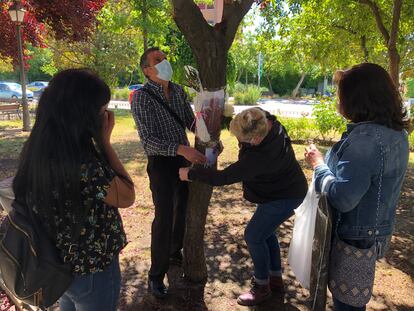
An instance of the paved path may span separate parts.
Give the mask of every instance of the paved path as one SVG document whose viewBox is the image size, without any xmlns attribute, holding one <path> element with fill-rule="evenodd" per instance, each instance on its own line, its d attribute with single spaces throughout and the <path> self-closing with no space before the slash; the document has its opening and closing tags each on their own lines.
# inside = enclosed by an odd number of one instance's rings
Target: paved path
<svg viewBox="0 0 414 311">
<path fill-rule="evenodd" d="M 298 118 L 305 116 L 310 117 L 312 116 L 312 112 L 313 106 L 317 101 L 303 100 L 279 99 L 275 99 L 273 100 L 258 100 L 258 106 L 268 111 L 273 114 L 280 116 Z M 117 109 L 123 109 L 130 110 L 130 105 L 128 101 L 119 101 L 111 100 L 108 108 Z M 244 110 L 256 106 L 245 106 L 235 105 L 234 108 L 236 114 Z"/>
</svg>

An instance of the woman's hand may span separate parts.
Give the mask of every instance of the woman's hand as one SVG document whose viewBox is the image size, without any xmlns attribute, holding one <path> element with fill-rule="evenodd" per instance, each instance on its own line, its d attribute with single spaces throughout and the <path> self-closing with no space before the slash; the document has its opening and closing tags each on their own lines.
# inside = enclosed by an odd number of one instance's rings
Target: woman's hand
<svg viewBox="0 0 414 311">
<path fill-rule="evenodd" d="M 315 169 L 315 167 L 319 165 L 324 164 L 324 159 L 322 154 L 317 148 L 314 144 L 310 144 L 306 149 L 305 147 L 305 152 L 304 157 L 305 155 L 305 160 L 308 164 L 312 166 L 313 169 Z"/>
<path fill-rule="evenodd" d="M 191 181 L 188 178 L 188 173 L 190 169 L 190 167 L 183 167 L 185 168 L 180 168 L 179 171 L 179 177 L 181 181 Z"/>
<path fill-rule="evenodd" d="M 110 139 L 115 123 L 114 113 L 111 111 L 105 110 L 103 114 L 102 115 L 102 140 L 104 144 L 110 144 Z"/>
</svg>

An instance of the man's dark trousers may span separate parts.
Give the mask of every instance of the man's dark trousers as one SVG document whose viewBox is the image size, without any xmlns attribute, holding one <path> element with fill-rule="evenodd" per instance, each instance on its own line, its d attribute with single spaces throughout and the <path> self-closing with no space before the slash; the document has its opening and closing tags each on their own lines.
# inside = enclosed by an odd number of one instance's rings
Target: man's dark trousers
<svg viewBox="0 0 414 311">
<path fill-rule="evenodd" d="M 153 201 L 155 208 L 155 216 L 152 224 L 151 241 L 151 267 L 149 273 L 149 278 L 154 281 L 162 281 L 169 268 L 169 258 L 179 253 L 183 246 L 183 241 L 185 229 L 185 224 L 186 210 L 188 195 L 188 183 L 180 181 L 179 176 L 179 168 L 188 166 L 188 162 L 181 156 L 172 157 L 156 156 L 148 156 L 148 162 L 147 171 L 149 178 Z"/>
</svg>

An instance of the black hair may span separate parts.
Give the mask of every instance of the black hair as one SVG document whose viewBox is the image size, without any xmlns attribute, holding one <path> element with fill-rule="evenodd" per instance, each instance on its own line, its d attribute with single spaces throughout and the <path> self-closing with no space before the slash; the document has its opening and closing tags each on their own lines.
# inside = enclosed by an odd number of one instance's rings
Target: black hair
<svg viewBox="0 0 414 311">
<path fill-rule="evenodd" d="M 96 74 L 87 69 L 69 69 L 56 74 L 45 89 L 40 98 L 37 110 L 36 120 L 30 135 L 21 152 L 18 170 L 13 183 L 13 189 L 17 200 L 30 207 L 36 206 L 38 212 L 45 215 L 50 215 L 52 204 L 57 204 L 56 208 L 59 215 L 63 216 L 66 211 L 65 202 L 71 201 L 71 212 L 75 221 L 84 215 L 84 211 L 80 196 L 80 180 L 81 165 L 96 156 L 105 163 L 107 158 L 101 141 L 102 119 L 100 113 L 102 107 L 110 101 L 110 88 Z"/>
<path fill-rule="evenodd" d="M 396 86 L 387 71 L 379 65 L 371 63 L 363 63 L 355 66 L 348 70 L 338 71 L 335 75 L 335 79 L 338 86 L 339 110 L 344 117 L 355 123 L 366 121 L 373 121 L 393 129 L 401 131 L 403 128 L 403 119 L 404 115 L 401 97 Z"/>
<path fill-rule="evenodd" d="M 140 62 L 140 66 L 143 72 L 144 68 L 150 67 L 149 66 L 148 59 L 148 55 L 153 52 L 156 51 L 160 51 L 160 48 L 158 47 L 151 47 L 144 51 L 145 52 L 141 55 Z"/>
</svg>

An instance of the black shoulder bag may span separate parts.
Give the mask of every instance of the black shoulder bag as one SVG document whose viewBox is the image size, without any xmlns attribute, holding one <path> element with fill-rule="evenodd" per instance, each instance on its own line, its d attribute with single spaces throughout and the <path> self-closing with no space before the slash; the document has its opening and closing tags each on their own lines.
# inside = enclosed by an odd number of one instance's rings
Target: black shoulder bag
<svg viewBox="0 0 414 311">
<path fill-rule="evenodd" d="M 69 287 L 73 279 L 72 270 L 72 266 L 64 262 L 60 257 L 60 252 L 54 243 L 33 216 L 28 207 L 16 201 L 12 203 L 13 209 L 2 223 L 0 229 L 0 270 L 4 283 L 11 293 L 24 302 L 28 304 L 42 308 L 48 307 L 55 303 Z M 76 241 L 80 234 L 81 228 L 81 224 L 77 223 L 72 241 Z M 72 244 L 69 253 L 71 254 L 72 248 L 77 244 Z"/>
<path fill-rule="evenodd" d="M 186 126 L 182 120 L 175 111 L 171 109 L 172 108 L 168 106 L 161 97 L 149 90 L 144 88 L 140 89 L 147 94 L 164 108 L 175 120 L 185 131 L 186 127 Z"/>
</svg>

